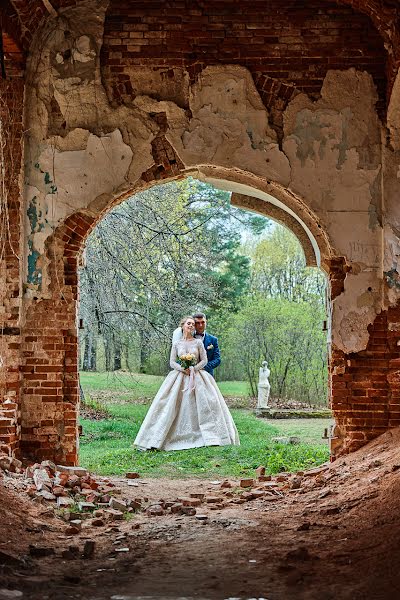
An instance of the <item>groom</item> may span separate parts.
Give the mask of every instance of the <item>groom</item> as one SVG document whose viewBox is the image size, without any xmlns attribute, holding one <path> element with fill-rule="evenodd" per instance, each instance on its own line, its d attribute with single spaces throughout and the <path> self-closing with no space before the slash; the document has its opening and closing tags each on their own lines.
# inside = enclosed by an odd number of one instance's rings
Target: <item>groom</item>
<svg viewBox="0 0 400 600">
<path fill-rule="evenodd" d="M 194 337 L 202 340 L 207 353 L 208 363 L 203 369 L 213 376 L 214 367 L 215 368 L 220 365 L 221 361 L 217 337 L 213 336 L 206 332 L 206 325 L 207 323 L 205 313 L 197 313 L 193 315 L 195 322 L 196 333 Z"/>
</svg>

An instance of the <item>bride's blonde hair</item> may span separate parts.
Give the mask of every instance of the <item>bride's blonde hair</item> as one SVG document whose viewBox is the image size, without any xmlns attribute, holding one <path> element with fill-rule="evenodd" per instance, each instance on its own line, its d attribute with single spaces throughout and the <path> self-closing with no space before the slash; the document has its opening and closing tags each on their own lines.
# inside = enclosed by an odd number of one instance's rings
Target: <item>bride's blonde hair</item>
<svg viewBox="0 0 400 600">
<path fill-rule="evenodd" d="M 188 315 L 188 316 L 183 317 L 180 321 L 179 325 L 183 332 L 183 326 L 188 319 L 192 319 L 194 322 L 194 319 L 192 315 Z"/>
</svg>

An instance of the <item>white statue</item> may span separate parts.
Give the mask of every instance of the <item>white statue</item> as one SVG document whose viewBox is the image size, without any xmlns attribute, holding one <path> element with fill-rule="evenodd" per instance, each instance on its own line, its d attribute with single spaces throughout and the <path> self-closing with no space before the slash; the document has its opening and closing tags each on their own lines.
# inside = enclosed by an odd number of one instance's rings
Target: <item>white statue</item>
<svg viewBox="0 0 400 600">
<path fill-rule="evenodd" d="M 270 393 L 270 386 L 269 379 L 270 371 L 267 365 L 268 365 L 267 361 L 263 361 L 262 366 L 259 370 L 258 396 L 257 409 L 264 409 L 268 408 L 268 401 Z"/>
</svg>

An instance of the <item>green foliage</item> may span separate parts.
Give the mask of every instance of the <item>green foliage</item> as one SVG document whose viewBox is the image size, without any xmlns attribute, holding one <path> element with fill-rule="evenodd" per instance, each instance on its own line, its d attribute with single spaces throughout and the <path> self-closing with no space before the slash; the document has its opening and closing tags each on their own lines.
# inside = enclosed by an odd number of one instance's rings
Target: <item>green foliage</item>
<svg viewBox="0 0 400 600">
<path fill-rule="evenodd" d="M 261 239 L 249 241 L 244 248 L 251 260 L 251 276 L 247 294 L 243 296 L 240 308 L 235 314 L 222 308 L 216 319 L 220 331 L 219 338 L 223 362 L 217 377 L 225 379 L 247 379 L 252 395 L 256 398 L 259 369 L 263 360 L 267 360 L 270 368 L 271 397 L 279 401 L 294 400 L 314 405 L 327 405 L 327 339 L 322 323 L 327 319 L 325 305 L 325 277 L 321 271 L 306 267 L 303 252 L 294 235 L 280 225 L 267 230 Z"/>
<path fill-rule="evenodd" d="M 81 404 L 82 408 L 85 408 L 102 413 L 108 413 L 109 411 L 105 402 L 105 401 L 100 398 L 95 397 L 86 392 L 83 396 L 81 400 Z"/>
<path fill-rule="evenodd" d="M 85 268 L 81 272 L 81 297 L 80 314 L 86 328 L 81 332 L 81 343 L 84 348 L 83 370 L 97 370 L 97 358 L 101 355 L 99 345 L 104 346 L 105 370 L 119 368 L 123 361 L 130 369 L 138 367 L 147 372 L 166 373 L 171 334 L 183 316 L 197 310 L 218 311 L 221 306 L 236 312 L 242 296 L 246 293 L 250 277 L 250 258 L 241 252 L 241 229 L 246 226 L 257 233 L 266 228 L 268 220 L 230 206 L 230 194 L 203 183 L 188 178 L 152 188 L 129 199 L 108 213 L 91 234 L 87 243 Z"/>
<path fill-rule="evenodd" d="M 326 278 L 320 269 L 312 268 L 307 268 L 302 250 L 298 241 L 292 233 L 284 227 L 278 226 L 269 231 L 258 243 L 247 248 L 251 261 L 251 278 L 250 289 L 254 292 L 261 294 L 265 297 L 283 299 L 296 302 L 301 301 L 322 307 L 325 303 Z"/>
<path fill-rule="evenodd" d="M 224 359 L 235 368 L 234 377 L 244 373 L 251 386 L 252 394 L 256 397 L 259 368 L 263 360 L 267 360 L 270 370 L 271 397 L 278 399 L 295 399 L 314 404 L 326 404 L 327 393 L 326 370 L 326 336 L 322 330 L 323 308 L 302 302 L 291 302 L 287 300 L 267 298 L 260 295 L 253 295 L 246 303 L 240 312 L 235 315 L 221 337 L 221 343 Z"/>
<path fill-rule="evenodd" d="M 323 405 L 327 398 L 327 338 L 321 327 L 327 318 L 325 304 L 326 278 L 320 270 L 306 267 L 301 246 L 292 233 L 264 218 L 231 206 L 229 193 L 192 179 L 188 178 L 152 188 L 131 198 L 106 215 L 90 237 L 87 246 L 86 266 L 81 275 L 81 313 L 86 328 L 81 332 L 84 370 L 96 370 L 100 363 L 108 371 L 121 369 L 163 376 L 168 371 L 171 334 L 182 316 L 200 310 L 207 313 L 210 332 L 218 335 L 222 354 L 222 365 L 214 372 L 218 380 L 246 381 L 240 395 L 257 395 L 258 370 L 263 360 L 268 360 L 271 371 L 272 396 L 278 400 L 292 400 Z M 139 381 L 135 388 L 140 397 L 154 397 L 156 383 L 147 391 L 147 385 Z"/>
</svg>

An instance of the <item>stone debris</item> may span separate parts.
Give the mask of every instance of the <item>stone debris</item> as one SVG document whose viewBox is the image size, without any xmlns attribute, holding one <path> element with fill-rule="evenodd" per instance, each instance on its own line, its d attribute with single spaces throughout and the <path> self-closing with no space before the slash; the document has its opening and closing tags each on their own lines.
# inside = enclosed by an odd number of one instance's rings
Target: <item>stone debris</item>
<svg viewBox="0 0 400 600">
<path fill-rule="evenodd" d="M 22 462 L 17 459 L 9 456 L 5 454 L 0 454 L 0 469 L 7 471 L 16 473 L 20 473 L 21 472 Z"/>
<path fill-rule="evenodd" d="M 202 501 L 200 498 L 192 497 L 180 497 L 182 498 L 178 498 L 178 503 L 180 503 L 184 506 L 189 506 L 193 507 L 198 506 L 200 505 Z"/>
<path fill-rule="evenodd" d="M 54 548 L 50 547 L 42 547 L 33 545 L 29 545 L 29 552 L 30 556 L 37 558 L 40 558 L 49 556 L 54 554 Z"/>
<path fill-rule="evenodd" d="M 142 504 L 140 500 L 136 499 L 132 500 L 129 500 L 127 504 L 128 508 L 132 509 L 134 511 L 140 511 L 142 508 Z"/>
<path fill-rule="evenodd" d="M 85 559 L 91 558 L 94 556 L 95 548 L 95 542 L 92 540 L 86 540 L 84 544 L 83 553 L 83 558 L 87 558 Z"/>
<path fill-rule="evenodd" d="M 128 509 L 126 503 L 113 497 L 111 497 L 109 503 L 109 504 L 111 508 L 122 512 L 126 512 Z"/>
<path fill-rule="evenodd" d="M 51 501 L 56 500 L 56 496 L 52 493 L 48 491 L 45 489 L 44 489 L 41 491 L 36 493 L 35 495 L 43 498 L 46 500 Z"/>
<path fill-rule="evenodd" d="M 241 495 L 241 499 L 246 500 L 244 501 L 249 501 L 254 499 L 255 497 L 253 493 L 251 492 L 243 492 Z"/>
<path fill-rule="evenodd" d="M 265 474 L 266 468 L 264 466 L 260 466 L 255 470 L 256 474 L 256 477 L 259 478 L 266 475 Z"/>
<path fill-rule="evenodd" d="M 252 487 L 254 484 L 254 479 L 250 478 L 246 478 L 248 479 L 241 479 L 239 483 L 240 487 L 244 488 L 248 487 Z"/>
<path fill-rule="evenodd" d="M 79 502 L 78 505 L 78 510 L 82 512 L 91 511 L 95 509 L 96 507 L 96 505 L 94 503 L 90 502 Z"/>
<path fill-rule="evenodd" d="M 382 466 L 382 461 L 377 459 L 371 462 L 368 467 L 370 469 L 377 468 L 381 466 Z"/>
<path fill-rule="evenodd" d="M 105 521 L 104 520 L 100 518 L 97 518 L 92 521 L 92 525 L 95 527 L 103 527 L 105 525 Z"/>
<path fill-rule="evenodd" d="M 158 504 L 154 504 L 154 505 L 149 506 L 146 511 L 147 515 L 150 516 L 160 516 L 164 515 L 164 510 L 162 506 Z M 183 510 L 183 505 L 182 508 Z"/>
<path fill-rule="evenodd" d="M 104 510 L 104 513 L 105 517 L 110 519 L 111 520 L 123 520 L 124 518 L 124 513 L 118 510 L 109 508 L 111 509 L 108 509 Z"/>
<path fill-rule="evenodd" d="M 302 484 L 302 478 L 297 476 L 294 476 L 290 481 L 290 488 L 293 490 L 300 489 Z"/>
<path fill-rule="evenodd" d="M 232 484 L 227 480 L 226 480 L 222 482 L 220 487 L 222 488 L 220 489 L 227 488 L 231 488 L 232 486 Z"/>
<path fill-rule="evenodd" d="M 54 514 L 53 505 L 58 513 L 68 524 L 63 534 L 69 536 L 76 536 L 82 533 L 82 521 L 86 521 L 85 530 L 89 527 L 109 527 L 119 529 L 111 523 L 121 521 L 129 514 L 138 513 L 144 514 L 151 518 L 173 515 L 177 518 L 194 517 L 200 522 L 207 522 L 209 511 L 217 511 L 247 503 L 246 510 L 273 510 L 274 503 L 284 500 L 295 502 L 297 494 L 320 487 L 325 487 L 329 479 L 335 477 L 335 471 L 331 470 L 328 464 L 304 472 L 290 473 L 282 472 L 275 475 L 266 475 L 266 466 L 260 465 L 254 472 L 254 477 L 248 477 L 235 481 L 225 480 L 208 482 L 208 486 L 219 486 L 218 491 L 209 487 L 208 491 L 195 491 L 177 498 L 163 498 L 159 499 L 144 497 L 127 498 L 120 487 L 105 477 L 95 477 L 84 468 L 56 465 L 51 461 L 44 461 L 31 465 L 24 469 L 19 461 L 0 455 L 0 467 L 5 468 L 3 480 L 11 486 L 23 490 L 33 501 L 51 505 L 47 509 Z M 145 483 L 137 472 L 125 472 L 126 484 L 137 486 Z M 69 560 L 77 557 L 69 549 L 64 557 Z M 378 467 L 376 462 L 370 460 L 369 469 Z M 320 494 L 320 498 L 326 498 L 331 492 L 325 491 Z M 32 549 L 40 555 L 43 549 Z M 138 528 L 140 524 L 133 524 L 132 529 Z M 329 511 L 330 507 L 322 508 Z"/>
<path fill-rule="evenodd" d="M 80 533 L 81 529 L 77 527 L 73 526 L 69 526 L 65 531 L 65 535 L 70 536 L 76 535 Z"/>
<path fill-rule="evenodd" d="M 49 475 L 47 470 L 44 468 L 37 468 L 33 474 L 33 478 L 37 491 L 40 491 L 44 489 L 48 491 L 52 489 L 52 482 Z"/>
<path fill-rule="evenodd" d="M 41 467 L 47 469 L 49 472 L 50 470 L 51 475 L 54 476 L 57 470 L 55 463 L 49 460 L 45 460 L 41 462 Z"/>
<path fill-rule="evenodd" d="M 183 514 L 187 516 L 195 516 L 196 514 L 196 509 L 192 506 L 183 506 L 182 509 L 182 514 Z"/>
<path fill-rule="evenodd" d="M 87 470 L 81 467 L 69 466 L 57 465 L 57 471 L 62 472 L 68 473 L 70 475 L 74 475 L 78 477 L 87 477 L 89 474 Z"/>
</svg>

